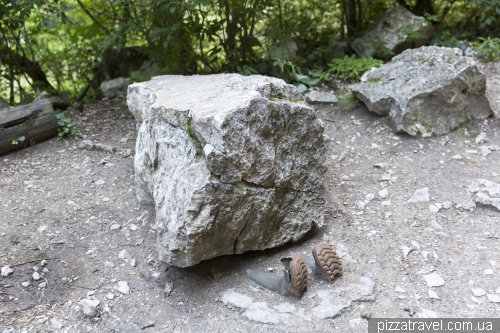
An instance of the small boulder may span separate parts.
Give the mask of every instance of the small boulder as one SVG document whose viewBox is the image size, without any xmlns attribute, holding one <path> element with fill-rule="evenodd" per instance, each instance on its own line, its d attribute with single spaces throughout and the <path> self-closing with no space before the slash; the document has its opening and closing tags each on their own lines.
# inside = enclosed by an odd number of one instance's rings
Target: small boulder
<svg viewBox="0 0 500 333">
<path fill-rule="evenodd" d="M 355 96 L 363 102 L 371 112 L 381 116 L 389 116 L 393 126 L 397 132 L 405 132 L 413 136 L 429 137 L 433 135 L 443 135 L 472 119 L 483 119 L 488 117 L 493 113 L 485 94 L 486 77 L 472 58 L 462 56 L 462 51 L 456 48 L 430 46 L 417 49 L 407 50 L 379 68 L 374 68 L 363 75 L 362 82 L 352 86 L 352 90 Z"/>
<path fill-rule="evenodd" d="M 305 95 L 307 102 L 312 103 L 338 103 L 338 99 L 337 98 L 334 94 L 325 92 L 315 91 L 314 90 L 309 92 Z"/>
<path fill-rule="evenodd" d="M 363 57 L 369 57 L 374 56 L 384 59 L 390 59 L 394 54 L 398 54 L 409 48 L 413 48 L 422 46 L 426 44 L 434 34 L 432 26 L 422 17 L 413 14 L 402 6 L 399 6 L 394 8 L 387 10 L 375 24 L 372 30 L 354 41 L 351 46 L 358 56 Z"/>
<path fill-rule="evenodd" d="M 104 96 L 110 99 L 115 98 L 121 95 L 122 96 L 126 96 L 129 83 L 125 78 L 118 78 L 111 80 L 102 82 L 100 86 L 100 88 L 102 91 Z"/>
<path fill-rule="evenodd" d="M 472 182 L 468 187 L 469 191 L 474 194 L 473 201 L 484 205 L 491 205 L 500 211 L 500 184 L 492 182 L 487 180 L 481 179 L 477 179 Z"/>
</svg>

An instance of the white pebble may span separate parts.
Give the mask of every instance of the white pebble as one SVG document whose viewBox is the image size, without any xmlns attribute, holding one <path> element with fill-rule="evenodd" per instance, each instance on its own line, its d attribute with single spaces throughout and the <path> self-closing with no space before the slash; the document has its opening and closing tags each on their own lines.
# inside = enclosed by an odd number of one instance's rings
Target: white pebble
<svg viewBox="0 0 500 333">
<path fill-rule="evenodd" d="M 430 273 L 432 274 L 424 275 L 423 277 L 429 287 L 435 287 L 444 285 L 445 283 L 444 279 L 438 274 L 436 273 Z"/>
<path fill-rule="evenodd" d="M 434 299 L 440 299 L 440 298 L 436 292 L 430 289 L 428 291 L 429 298 Z"/>
<path fill-rule="evenodd" d="M 478 297 L 482 296 L 486 294 L 485 290 L 484 290 L 480 288 L 473 288 L 472 291 L 474 295 L 474 296 Z"/>
<path fill-rule="evenodd" d="M 8 266 L 3 266 L 1 269 L 1 276 L 5 277 L 12 273 L 13 273 L 13 269 L 12 269 Z"/>
</svg>

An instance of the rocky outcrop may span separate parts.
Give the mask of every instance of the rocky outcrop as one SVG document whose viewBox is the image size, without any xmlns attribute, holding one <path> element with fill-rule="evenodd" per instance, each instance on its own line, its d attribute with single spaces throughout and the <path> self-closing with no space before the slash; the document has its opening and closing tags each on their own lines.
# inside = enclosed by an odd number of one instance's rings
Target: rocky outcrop
<svg viewBox="0 0 500 333">
<path fill-rule="evenodd" d="M 493 113 L 485 94 L 486 78 L 472 58 L 462 56 L 461 49 L 430 46 L 417 49 L 407 50 L 379 68 L 373 68 L 362 76 L 362 82 L 352 86 L 352 90 L 355 96 L 363 102 L 371 112 L 381 116 L 389 116 L 397 132 L 405 132 L 413 136 L 429 137 L 433 135 L 441 135 L 449 132 L 469 120 L 486 118 Z"/>
<path fill-rule="evenodd" d="M 369 57 L 373 56 L 384 59 L 390 59 L 393 55 L 398 54 L 409 48 L 414 48 L 422 46 L 426 44 L 434 34 L 432 26 L 422 17 L 416 16 L 402 6 L 400 6 L 387 10 L 375 24 L 373 28 L 363 36 L 354 41 L 351 46 L 358 56 L 363 57 Z"/>
<path fill-rule="evenodd" d="M 242 253 L 251 250 L 262 250 L 300 239 L 314 224 L 323 225 L 324 196 L 323 175 L 325 168 L 325 151 L 323 137 L 323 125 L 314 111 L 304 103 L 296 88 L 279 79 L 260 76 L 244 77 L 235 73 L 204 76 L 159 76 L 150 81 L 129 86 L 127 100 L 129 108 L 140 125 L 136 147 L 135 168 L 139 201 L 155 205 L 156 212 L 157 244 L 161 259 L 172 265 L 184 267 L 221 255 Z"/>
</svg>

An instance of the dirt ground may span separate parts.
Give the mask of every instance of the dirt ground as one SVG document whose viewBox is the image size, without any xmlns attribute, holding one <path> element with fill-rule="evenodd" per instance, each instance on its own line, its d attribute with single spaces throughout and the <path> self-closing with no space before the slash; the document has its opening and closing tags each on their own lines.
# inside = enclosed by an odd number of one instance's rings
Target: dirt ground
<svg viewBox="0 0 500 333">
<path fill-rule="evenodd" d="M 423 139 L 394 134 L 387 125 L 387 119 L 370 115 L 362 105 L 352 109 L 347 106 L 329 105 L 318 107 L 328 138 L 328 170 L 325 176 L 327 206 L 324 227 L 310 232 L 303 240 L 274 249 L 216 258 L 186 269 L 170 267 L 157 260 L 153 212 L 137 203 L 135 196 L 133 157 L 137 126 L 123 99 L 87 105 L 83 113 L 69 112 L 87 139 L 115 147 L 115 154 L 78 148 L 79 140 L 54 138 L 0 158 L 0 267 L 9 266 L 14 272 L 0 279 L 0 332 L 366 332 L 366 319 L 370 317 L 391 318 L 430 317 L 500 317 L 500 303 L 491 302 L 492 295 L 500 295 L 500 212 L 491 206 L 471 206 L 472 197 L 467 188 L 472 180 L 480 178 L 500 183 L 500 118 L 472 122 L 445 136 Z M 331 285 L 312 274 L 307 292 L 302 298 L 280 296 L 258 286 L 246 278 L 246 269 L 265 269 L 280 275 L 280 258 L 288 256 L 308 256 L 313 246 L 321 242 L 332 244 L 343 259 L 345 274 Z M 406 203 L 416 190 L 428 187 L 430 202 Z M 436 272 L 444 281 L 442 286 L 429 287 L 424 277 Z M 99 301 L 93 313 L 84 314 L 83 299 Z M 479 133 L 486 133 L 486 142 L 475 143 Z M 127 281 L 129 294 L 116 290 Z"/>
</svg>

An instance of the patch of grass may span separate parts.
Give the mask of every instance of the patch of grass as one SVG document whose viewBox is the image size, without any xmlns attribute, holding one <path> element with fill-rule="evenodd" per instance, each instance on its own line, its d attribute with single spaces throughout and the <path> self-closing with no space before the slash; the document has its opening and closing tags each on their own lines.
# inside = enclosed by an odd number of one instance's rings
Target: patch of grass
<svg viewBox="0 0 500 333">
<path fill-rule="evenodd" d="M 382 60 L 375 59 L 371 57 L 359 57 L 359 58 L 354 55 L 350 57 L 346 55 L 344 58 L 335 59 L 329 64 L 330 68 L 330 72 L 334 73 L 336 76 L 345 81 L 354 80 L 359 80 L 364 73 L 374 67 L 379 67 L 383 64 Z"/>
<path fill-rule="evenodd" d="M 337 93 L 338 105 L 343 109 L 351 109 L 358 105 L 359 102 L 351 92 L 339 92 Z"/>
</svg>

